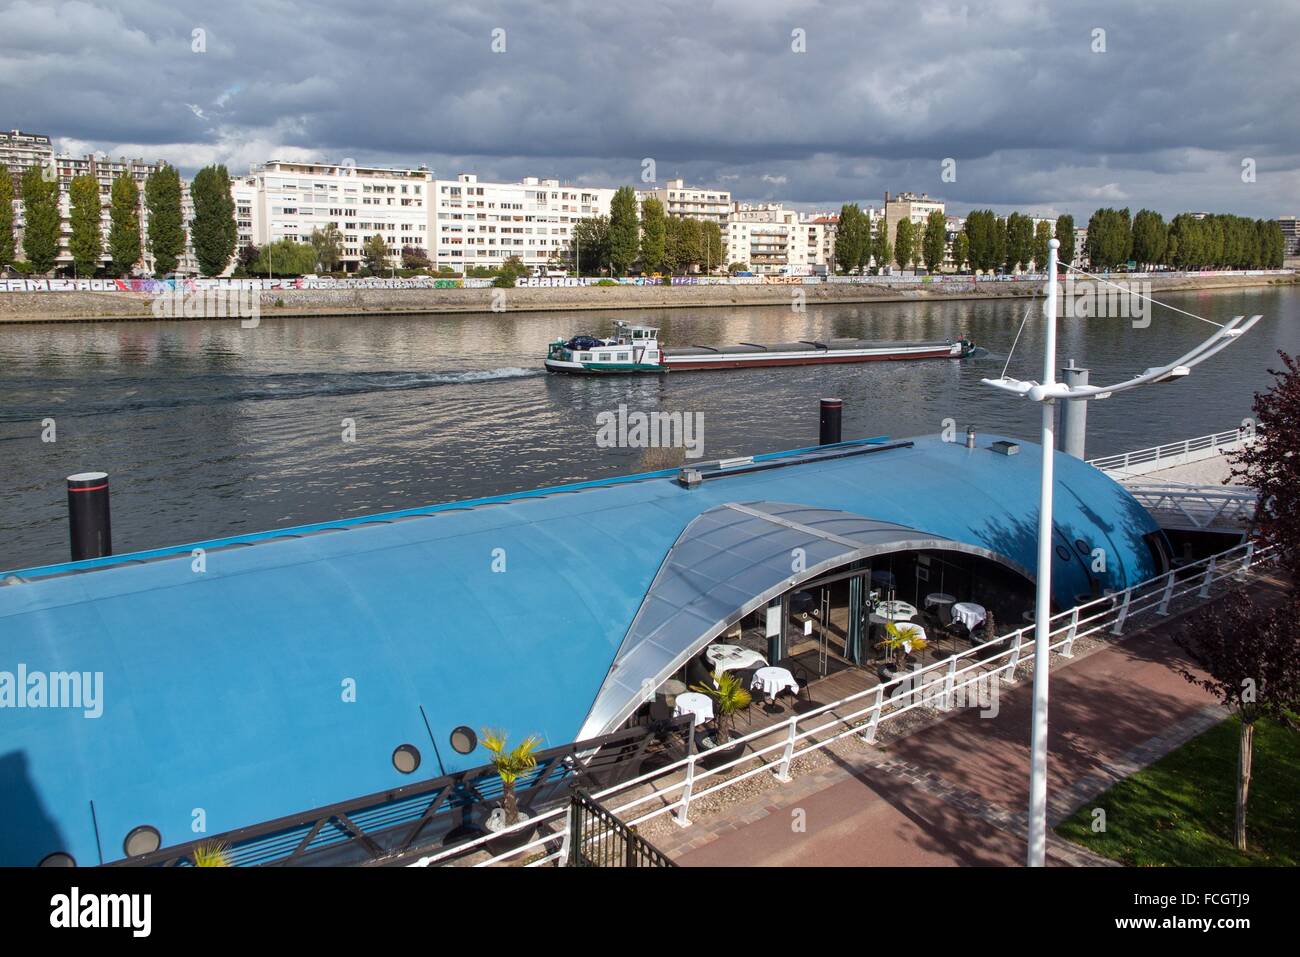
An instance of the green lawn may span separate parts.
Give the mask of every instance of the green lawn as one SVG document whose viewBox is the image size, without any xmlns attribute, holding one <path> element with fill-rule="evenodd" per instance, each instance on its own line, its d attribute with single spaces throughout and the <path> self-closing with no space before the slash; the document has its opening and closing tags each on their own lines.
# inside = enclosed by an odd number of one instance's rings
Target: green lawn
<svg viewBox="0 0 1300 957">
<path fill-rule="evenodd" d="M 1257 722 L 1254 739 L 1254 761 L 1247 820 L 1248 853 L 1238 853 L 1232 845 L 1239 724 L 1234 717 L 1214 727 L 1147 768 L 1123 780 L 1056 827 L 1057 833 L 1102 855 L 1132 866 L 1296 866 L 1300 857 L 1300 733 L 1266 721 Z M 1093 809 L 1105 808 L 1105 833 L 1092 833 Z"/>
</svg>

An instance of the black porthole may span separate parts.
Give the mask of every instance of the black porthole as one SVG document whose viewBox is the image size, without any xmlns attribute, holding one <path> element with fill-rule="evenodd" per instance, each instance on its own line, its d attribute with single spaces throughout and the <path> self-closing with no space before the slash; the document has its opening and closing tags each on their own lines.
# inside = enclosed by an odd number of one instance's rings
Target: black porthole
<svg viewBox="0 0 1300 957">
<path fill-rule="evenodd" d="M 161 835 L 157 828 L 150 825 L 142 825 L 134 828 L 128 833 L 123 843 L 124 852 L 129 857 L 134 857 L 155 852 L 161 845 Z"/>
<path fill-rule="evenodd" d="M 450 742 L 453 750 L 460 754 L 469 754 L 477 747 L 478 743 L 476 734 L 470 727 L 461 725 L 451 731 Z"/>
<path fill-rule="evenodd" d="M 74 858 L 65 852 L 55 852 L 48 855 L 40 861 L 38 867 L 75 867 L 76 863 Z"/>
<path fill-rule="evenodd" d="M 400 772 L 408 775 L 418 769 L 421 761 L 420 753 L 414 745 L 408 744 L 402 744 L 394 750 L 392 757 L 393 766 Z"/>
<path fill-rule="evenodd" d="M 1076 539 L 1074 545 L 1079 554 L 1086 557 L 1090 555 L 1091 553 L 1088 543 L 1081 539 Z"/>
<path fill-rule="evenodd" d="M 1071 553 L 1064 545 L 1057 545 L 1055 551 L 1059 558 L 1064 561 L 1069 561 L 1071 558 Z"/>
</svg>

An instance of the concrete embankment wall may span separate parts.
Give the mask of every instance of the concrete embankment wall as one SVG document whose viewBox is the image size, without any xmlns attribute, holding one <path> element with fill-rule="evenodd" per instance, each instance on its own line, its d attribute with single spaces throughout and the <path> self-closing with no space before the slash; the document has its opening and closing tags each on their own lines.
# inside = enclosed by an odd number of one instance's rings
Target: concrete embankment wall
<svg viewBox="0 0 1300 957">
<path fill-rule="evenodd" d="M 789 305 L 796 290 L 804 295 L 809 306 L 845 303 L 951 300 L 1025 297 L 1042 293 L 1040 282 L 986 282 L 951 284 L 828 284 L 719 286 L 697 285 L 665 286 L 602 286 L 499 289 L 288 289 L 260 292 L 262 316 L 437 314 L 493 312 L 494 295 L 501 295 L 506 311 L 563 311 Z M 32 292 L 0 295 L 0 322 L 154 320 L 149 293 L 118 292 Z M 1152 291 L 1295 284 L 1295 277 L 1218 277 L 1151 279 Z"/>
</svg>

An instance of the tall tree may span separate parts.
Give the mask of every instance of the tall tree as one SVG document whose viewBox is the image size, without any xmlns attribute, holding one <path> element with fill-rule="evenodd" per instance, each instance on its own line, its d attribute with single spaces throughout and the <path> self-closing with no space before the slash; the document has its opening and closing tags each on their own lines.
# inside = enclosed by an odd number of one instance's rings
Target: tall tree
<svg viewBox="0 0 1300 957">
<path fill-rule="evenodd" d="M 98 182 L 94 176 L 83 175 L 72 178 L 69 188 L 70 210 L 70 226 L 69 251 L 73 259 L 77 275 L 93 276 L 103 251 L 102 208 Z"/>
<path fill-rule="evenodd" d="M 1164 262 L 1168 241 L 1168 227 L 1159 213 L 1148 209 L 1142 209 L 1134 216 L 1132 227 L 1132 256 L 1138 263 L 1148 266 Z"/>
<path fill-rule="evenodd" d="M 635 193 L 631 187 L 623 186 L 616 191 L 611 202 L 609 233 L 609 258 L 612 270 L 619 275 L 624 275 L 637 259 L 639 248 L 639 227 L 637 204 Z"/>
<path fill-rule="evenodd" d="M 569 257 L 575 264 L 575 273 L 579 275 L 596 275 L 609 263 L 609 217 L 605 216 L 585 218 L 574 225 L 572 233 L 573 237 Z M 668 225 L 675 221 L 669 221 Z"/>
<path fill-rule="evenodd" d="M 1035 226 L 1032 254 L 1035 269 L 1041 272 L 1047 268 L 1050 241 L 1052 237 L 1052 226 L 1047 220 L 1040 220 Z"/>
<path fill-rule="evenodd" d="M 179 174 L 175 168 L 165 164 L 146 178 L 145 191 L 149 251 L 153 255 L 155 275 L 164 275 L 175 271 L 185 247 L 185 236 L 182 209 L 182 192 Z"/>
<path fill-rule="evenodd" d="M 699 264 L 707 274 L 725 266 L 725 251 L 721 227 L 718 223 L 711 221 L 698 221 L 698 236 L 700 260 Z"/>
<path fill-rule="evenodd" d="M 869 220 L 856 203 L 842 205 L 837 225 L 834 255 L 836 265 L 841 273 L 847 274 L 860 267 L 863 261 L 869 257 L 871 240 Z"/>
<path fill-rule="evenodd" d="M 1198 614 L 1174 640 L 1202 670 L 1195 671 L 1180 665 L 1178 670 L 1186 680 L 1210 692 L 1237 717 L 1240 723 L 1235 816 L 1233 834 L 1235 848 L 1243 852 L 1247 850 L 1247 813 L 1253 761 L 1253 740 L 1255 725 L 1260 718 L 1269 718 L 1295 727 L 1295 709 L 1300 701 L 1300 603 L 1293 592 L 1281 606 L 1256 605 L 1245 588 L 1233 592 L 1220 603 Z"/>
<path fill-rule="evenodd" d="M 644 272 L 648 274 L 658 272 L 663 268 L 666 236 L 665 213 L 663 204 L 658 198 L 650 197 L 643 202 L 641 210 L 641 261 Z"/>
<path fill-rule="evenodd" d="M 902 269 L 908 269 L 913 259 L 915 239 L 915 227 L 910 218 L 900 220 L 896 227 L 894 243 L 895 260 Z"/>
<path fill-rule="evenodd" d="M 963 229 L 968 241 L 968 256 L 973 272 L 987 272 L 996 268 L 999 262 L 996 250 L 995 232 L 996 228 L 996 216 L 992 210 L 975 210 L 968 215 Z"/>
<path fill-rule="evenodd" d="M 315 229 L 310 236 L 310 242 L 315 251 L 319 268 L 324 272 L 332 272 L 336 270 L 342 257 L 344 238 L 338 226 L 329 222 L 323 229 Z M 406 247 L 403 251 L 403 263 L 405 268 L 423 268 L 428 265 L 427 254 L 423 258 L 423 265 L 406 265 L 407 256 Z M 413 251 L 411 255 L 412 263 L 418 258 Z"/>
<path fill-rule="evenodd" d="M 964 230 L 957 233 L 953 241 L 953 260 L 956 268 L 959 273 L 963 271 L 965 265 L 969 260 L 969 236 Z"/>
<path fill-rule="evenodd" d="M 1058 259 L 1067 265 L 1073 263 L 1075 251 L 1074 218 L 1068 214 L 1063 214 L 1057 218 L 1055 226 L 1055 238 L 1059 240 Z"/>
<path fill-rule="evenodd" d="M 142 257 L 139 209 L 139 190 L 131 175 L 122 175 L 113 181 L 110 202 L 109 254 L 113 269 L 118 275 L 127 276 Z"/>
<path fill-rule="evenodd" d="M 922 243 L 923 257 L 928 271 L 933 274 L 939 270 L 945 259 L 947 240 L 946 220 L 943 213 L 935 209 L 927 216 Z"/>
<path fill-rule="evenodd" d="M 1032 260 L 1034 235 L 1032 220 L 1027 216 L 1017 213 L 1011 213 L 1006 220 L 1006 240 L 1005 260 L 1007 271 L 1027 270 Z"/>
<path fill-rule="evenodd" d="M 383 236 L 378 232 L 366 238 L 362 248 L 362 256 L 365 267 L 371 275 L 380 275 L 388 269 L 389 250 Z M 313 261 L 315 257 L 315 250 L 312 249 Z"/>
<path fill-rule="evenodd" d="M 30 166 L 24 173 L 22 181 L 22 196 L 24 207 L 23 249 L 25 257 L 36 273 L 46 273 L 53 269 L 58 256 L 61 221 L 59 205 L 59 190 L 57 181 L 46 179 L 40 166 Z"/>
<path fill-rule="evenodd" d="M 871 252 L 875 262 L 877 275 L 893 261 L 894 250 L 888 234 L 887 219 L 883 214 L 876 219 Z"/>
<path fill-rule="evenodd" d="M 0 265 L 10 265 L 15 257 L 14 212 L 15 192 L 12 178 L 7 166 L 0 165 Z"/>
<path fill-rule="evenodd" d="M 201 273 L 206 276 L 218 276 L 224 272 L 234 254 L 236 246 L 235 210 L 229 175 L 224 165 L 215 165 L 202 168 L 192 182 L 190 191 L 194 209 L 194 217 L 191 227 L 191 240 Z"/>
</svg>

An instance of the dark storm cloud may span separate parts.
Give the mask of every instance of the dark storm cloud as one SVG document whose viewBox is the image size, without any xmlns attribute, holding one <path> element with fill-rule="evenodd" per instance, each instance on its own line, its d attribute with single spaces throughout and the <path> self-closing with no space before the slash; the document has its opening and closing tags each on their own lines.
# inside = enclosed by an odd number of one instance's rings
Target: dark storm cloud
<svg viewBox="0 0 1300 957">
<path fill-rule="evenodd" d="M 730 189 L 741 199 L 777 198 L 812 206 L 878 200 L 883 190 L 924 189 L 961 209 L 981 204 L 1081 213 L 1112 202 L 1165 210 L 1214 208 L 1265 216 L 1294 211 L 1300 189 L 1300 125 L 1289 49 L 1300 32 L 1300 7 L 1291 0 L 1252 3 L 1007 0 L 828 3 L 725 2 L 492 4 L 293 0 L 157 3 L 23 2 L 2 7 L 0 91 L 10 111 L 0 124 L 50 132 L 75 146 L 164 156 L 188 170 L 218 159 L 241 171 L 251 162 L 278 156 L 428 164 L 445 176 L 465 169 L 504 179 L 533 174 L 612 184 L 638 182 L 643 157 L 655 159 L 659 181 L 673 175 Z M 1247 156 L 1257 163 L 1258 182 L 1242 183 L 1240 163 Z M 958 162 L 955 183 L 939 178 L 945 157 Z M 193 30 L 206 30 L 206 53 L 191 52 Z M 807 53 L 791 52 L 794 30 L 804 31 Z M 492 52 L 493 30 L 504 29 L 505 53 Z M 1104 29 L 1106 53 L 1094 52 L 1094 29 Z"/>
</svg>

